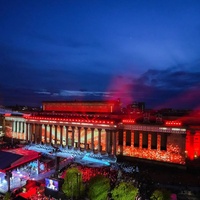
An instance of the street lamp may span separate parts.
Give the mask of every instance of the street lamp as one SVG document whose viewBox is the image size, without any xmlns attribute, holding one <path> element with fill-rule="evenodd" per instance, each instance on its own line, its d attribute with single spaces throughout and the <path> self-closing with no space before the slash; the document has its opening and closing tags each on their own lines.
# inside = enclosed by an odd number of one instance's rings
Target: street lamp
<svg viewBox="0 0 200 200">
<path fill-rule="evenodd" d="M 81 175 L 78 171 L 77 176 L 77 180 L 78 194 L 78 198 L 80 195 L 80 175 Z"/>
<path fill-rule="evenodd" d="M 73 184 L 70 180 L 69 184 L 70 183 L 72 191 L 71 198 L 73 200 Z"/>
</svg>

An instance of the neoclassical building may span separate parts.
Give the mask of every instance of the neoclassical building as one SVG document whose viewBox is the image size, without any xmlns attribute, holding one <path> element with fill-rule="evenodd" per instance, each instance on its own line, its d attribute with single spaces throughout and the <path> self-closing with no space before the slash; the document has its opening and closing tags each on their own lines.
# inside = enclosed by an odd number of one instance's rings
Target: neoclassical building
<svg viewBox="0 0 200 200">
<path fill-rule="evenodd" d="M 152 115 L 145 113 L 141 113 L 125 114 L 120 111 L 120 101 L 65 101 L 59 102 L 43 102 L 42 112 L 14 115 L 10 113 L 5 114 L 4 128 L 6 137 L 8 137 L 24 141 L 31 141 L 37 143 L 41 142 L 50 144 L 67 146 L 70 148 L 92 151 L 96 153 L 106 153 L 116 155 L 126 156 L 170 163 L 185 165 L 187 160 L 194 160 L 199 158 L 200 154 L 200 120 L 193 119 L 193 116 L 164 116 Z"/>
</svg>

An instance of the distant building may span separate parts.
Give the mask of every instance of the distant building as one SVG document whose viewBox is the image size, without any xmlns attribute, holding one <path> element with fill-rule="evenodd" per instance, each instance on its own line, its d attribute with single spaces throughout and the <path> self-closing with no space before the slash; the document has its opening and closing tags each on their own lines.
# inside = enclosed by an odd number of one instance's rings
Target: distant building
<svg viewBox="0 0 200 200">
<path fill-rule="evenodd" d="M 127 111 L 130 113 L 144 112 L 145 110 L 145 102 L 133 102 L 133 103 L 128 105 L 127 107 Z"/>
<path fill-rule="evenodd" d="M 109 102 L 103 101 L 99 102 L 95 101 L 67 101 L 65 102 L 43 102 L 43 110 L 29 115 L 25 114 L 18 115 L 9 113 L 5 114 L 5 135 L 10 138 L 14 138 L 20 140 L 30 141 L 38 143 L 51 143 L 55 145 L 62 145 L 81 150 L 92 151 L 96 153 L 105 153 L 162 162 L 175 164 L 186 165 L 187 161 L 200 160 L 200 121 L 197 113 L 175 116 L 156 114 L 125 114 L 120 111 L 120 101 Z M 138 107 L 143 109 L 144 104 L 138 104 Z"/>
</svg>

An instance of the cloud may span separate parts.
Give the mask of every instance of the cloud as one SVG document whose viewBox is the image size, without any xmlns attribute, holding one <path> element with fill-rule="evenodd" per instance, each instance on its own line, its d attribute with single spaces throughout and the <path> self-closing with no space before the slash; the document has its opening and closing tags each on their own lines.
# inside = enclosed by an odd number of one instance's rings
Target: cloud
<svg viewBox="0 0 200 200">
<path fill-rule="evenodd" d="M 200 85 L 199 78 L 200 74 L 199 67 L 199 62 L 198 64 L 193 66 L 194 71 L 191 71 L 190 68 L 181 68 L 180 66 L 171 68 L 168 68 L 164 70 L 157 70 L 153 69 L 147 71 L 143 74 L 138 79 L 133 81 L 133 88 L 137 91 L 138 86 L 139 90 L 144 92 L 143 97 L 147 100 L 149 99 L 149 102 L 156 107 L 185 107 L 183 106 L 190 107 L 196 107 L 198 103 L 197 98 L 196 98 L 199 93 Z M 154 97 L 155 103 L 148 98 Z"/>
<path fill-rule="evenodd" d="M 36 94 L 40 94 L 50 96 L 59 96 L 61 98 L 75 98 L 84 97 L 84 99 L 88 99 L 91 98 L 93 99 L 97 97 L 97 98 L 102 99 L 102 97 L 105 98 L 103 97 L 109 98 L 114 96 L 115 92 L 109 92 L 93 91 L 81 90 L 83 89 L 79 90 L 61 90 L 57 93 L 53 93 L 49 91 L 44 90 L 40 91 L 35 91 Z"/>
<path fill-rule="evenodd" d="M 192 72 L 187 70 L 182 70 L 174 68 L 169 68 L 165 70 L 149 70 L 142 75 L 138 80 L 140 82 L 144 84 L 162 89 L 165 89 L 170 87 L 173 90 L 184 90 L 197 85 L 199 84 L 199 78 L 200 72 L 196 71 Z"/>
<path fill-rule="evenodd" d="M 104 99 L 117 99 L 119 98 L 126 103 L 130 103 L 134 101 L 142 101 L 146 102 L 147 106 L 151 108 L 164 107 L 198 107 L 198 97 L 200 89 L 200 84 L 199 80 L 200 74 L 200 62 L 196 61 L 189 65 L 179 65 L 163 69 L 149 69 L 138 77 L 124 68 L 121 69 L 121 73 L 113 68 L 113 72 L 110 72 L 103 67 L 110 67 L 102 62 L 94 64 L 94 61 L 91 65 L 82 63 L 80 68 L 76 65 L 71 65 L 69 68 L 67 64 L 59 64 L 55 67 L 53 64 L 42 67 L 37 66 L 32 62 L 33 61 L 20 56 L 25 52 L 27 57 L 31 56 L 31 52 L 26 52 L 23 48 L 19 51 L 15 48 L 1 45 L 0 50 L 1 54 L 0 59 L 1 78 L 0 91 L 1 96 L 0 101 L 7 104 L 13 103 L 32 104 L 39 104 L 45 100 L 68 100 L 75 99 L 86 100 L 93 99 L 97 100 Z"/>
</svg>

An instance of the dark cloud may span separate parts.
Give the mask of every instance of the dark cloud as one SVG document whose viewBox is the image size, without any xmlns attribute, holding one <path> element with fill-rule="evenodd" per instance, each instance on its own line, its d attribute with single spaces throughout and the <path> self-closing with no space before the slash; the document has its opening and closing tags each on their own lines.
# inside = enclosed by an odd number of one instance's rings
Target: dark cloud
<svg viewBox="0 0 200 200">
<path fill-rule="evenodd" d="M 169 68 L 164 70 L 149 70 L 146 72 L 139 78 L 133 81 L 133 86 L 134 90 L 139 98 L 143 97 L 143 99 L 147 101 L 151 105 L 155 107 L 174 107 L 172 108 L 178 107 L 182 108 L 186 107 L 190 108 L 195 107 L 199 104 L 197 98 L 200 88 L 200 83 L 199 79 L 200 73 L 199 69 L 199 65 L 197 62 L 197 66 L 193 67 L 197 70 L 192 72 L 191 72 L 190 68 L 185 70 L 178 67 Z"/>
<path fill-rule="evenodd" d="M 163 70 L 149 70 L 136 79 L 129 83 L 129 79 L 125 76 L 117 75 L 113 80 L 110 75 L 105 73 L 86 72 L 81 71 L 80 73 L 68 70 L 54 69 L 48 69 L 43 68 L 39 70 L 31 67 L 26 63 L 18 62 L 11 62 L 0 66 L 2 70 L 2 80 L 0 89 L 1 93 L 1 101 L 8 104 L 17 103 L 33 105 L 38 104 L 47 99 L 50 100 L 70 100 L 74 99 L 85 100 L 94 99 L 98 100 L 103 99 L 115 99 L 119 98 L 126 103 L 130 103 L 134 101 L 146 101 L 147 107 L 156 108 L 166 107 L 181 108 L 193 108 L 199 106 L 198 98 L 200 89 L 200 84 L 199 80 L 200 72 L 192 72 L 189 70 L 182 70 L 175 68 L 170 68 Z M 111 87 L 107 87 L 110 83 Z"/>
</svg>

